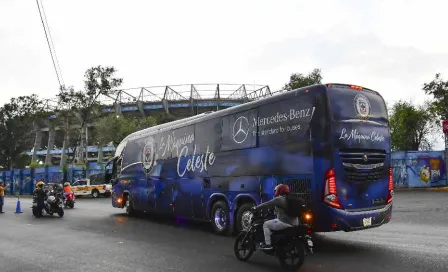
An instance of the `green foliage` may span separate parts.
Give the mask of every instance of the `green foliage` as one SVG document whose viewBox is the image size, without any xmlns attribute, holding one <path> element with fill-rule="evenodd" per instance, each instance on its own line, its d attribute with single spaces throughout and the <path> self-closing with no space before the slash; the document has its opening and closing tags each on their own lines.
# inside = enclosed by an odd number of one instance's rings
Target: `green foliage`
<svg viewBox="0 0 448 272">
<path fill-rule="evenodd" d="M 100 101 L 97 100 L 101 96 L 113 96 L 118 92 L 117 88 L 121 86 L 123 79 L 115 76 L 117 70 L 111 66 L 104 67 L 98 66 L 89 69 L 85 72 L 84 79 L 84 89 L 80 91 L 75 91 L 73 87 L 68 87 L 62 86 L 58 95 L 59 102 L 64 111 L 61 113 L 69 120 L 76 116 L 79 122 L 81 123 L 80 128 L 76 129 L 77 135 L 74 137 L 68 137 L 72 140 L 68 144 L 68 146 L 75 146 L 74 154 L 76 154 L 77 142 L 78 144 L 83 136 L 82 131 L 88 122 L 93 122 L 100 115 Z M 72 134 L 73 129 L 68 129 L 67 133 Z M 72 162 L 74 158 L 73 156 L 69 161 Z"/>
<path fill-rule="evenodd" d="M 448 81 L 443 80 L 440 73 L 437 73 L 432 81 L 423 85 L 423 89 L 427 95 L 430 95 L 434 98 L 429 109 L 432 112 L 442 120 L 448 120 Z"/>
<path fill-rule="evenodd" d="M 317 84 L 321 84 L 322 79 L 321 70 L 319 69 L 314 69 L 312 72 L 307 75 L 305 75 L 301 73 L 293 73 L 290 77 L 289 83 L 285 84 L 283 88 L 283 90 L 288 91 L 308 86 Z"/>
<path fill-rule="evenodd" d="M 152 117 L 140 118 L 108 115 L 104 117 L 99 119 L 95 122 L 95 126 L 97 133 L 97 139 L 101 146 L 102 145 L 111 142 L 116 146 L 128 135 L 139 130 L 151 127 L 157 125 L 156 119 Z"/>
<path fill-rule="evenodd" d="M 430 111 L 426 108 L 422 106 L 416 106 L 409 102 L 399 101 L 392 106 L 390 118 L 389 117 L 391 133 L 391 146 L 393 151 L 429 150 L 433 146 L 428 136 L 434 131 L 436 126 Z"/>
<path fill-rule="evenodd" d="M 69 169 L 70 169 L 70 165 L 66 163 L 63 165 L 62 164 L 61 171 L 64 173 L 68 173 Z"/>
<path fill-rule="evenodd" d="M 29 165 L 30 168 L 38 168 L 43 167 L 36 161 L 32 161 Z"/>
<path fill-rule="evenodd" d="M 21 96 L 16 98 L 12 98 L 9 103 L 4 104 L 0 109 L 0 165 L 6 169 L 17 168 L 22 168 L 26 166 L 27 162 L 24 158 L 23 153 L 31 149 L 34 141 L 33 123 L 38 117 L 42 115 L 42 101 L 35 95 L 28 96 Z"/>
</svg>

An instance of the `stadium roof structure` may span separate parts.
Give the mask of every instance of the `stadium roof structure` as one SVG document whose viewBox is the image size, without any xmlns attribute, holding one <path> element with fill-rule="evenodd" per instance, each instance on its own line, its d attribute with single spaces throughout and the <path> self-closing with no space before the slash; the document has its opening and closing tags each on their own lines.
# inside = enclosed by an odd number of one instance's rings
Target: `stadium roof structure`
<svg viewBox="0 0 448 272">
<path fill-rule="evenodd" d="M 224 106 L 233 106 L 232 101 L 238 101 L 238 104 L 260 99 L 269 96 L 273 95 L 268 85 L 242 84 L 215 84 L 190 84 L 172 85 L 145 87 L 130 88 L 117 90 L 113 95 L 102 95 L 98 97 L 98 102 L 106 108 L 116 105 L 136 104 L 141 103 L 157 104 L 161 105 L 164 101 L 168 102 L 187 101 L 191 102 L 196 101 L 219 101 Z M 44 108 L 49 111 L 60 110 L 60 104 L 56 97 L 51 99 L 44 99 Z"/>
</svg>

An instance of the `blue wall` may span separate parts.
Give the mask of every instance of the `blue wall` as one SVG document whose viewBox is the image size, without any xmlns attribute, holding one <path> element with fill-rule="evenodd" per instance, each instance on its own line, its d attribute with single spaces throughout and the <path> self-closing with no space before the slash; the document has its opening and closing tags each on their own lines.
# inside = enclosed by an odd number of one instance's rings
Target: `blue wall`
<svg viewBox="0 0 448 272">
<path fill-rule="evenodd" d="M 394 188 L 411 188 L 434 187 L 438 187 L 447 186 L 447 181 L 445 164 L 444 153 L 443 151 L 430 151 L 426 152 L 418 151 L 411 151 L 407 152 L 396 152 L 392 153 L 391 164 L 392 162 L 393 172 Z"/>
<path fill-rule="evenodd" d="M 444 155 L 444 151 L 430 151 L 428 152 L 414 151 L 408 152 L 393 152 L 391 159 L 393 171 L 394 188 L 410 188 L 437 187 L 448 186 L 447 181 Z M 37 181 L 52 182 L 59 182 L 63 180 L 63 172 L 59 167 L 55 166 L 39 168 L 33 170 L 29 169 L 18 169 L 0 172 L 0 180 L 10 185 L 7 194 L 31 194 Z M 84 177 L 105 172 L 97 163 L 89 163 L 88 167 L 85 171 L 81 166 L 70 166 L 68 173 L 68 180 L 72 182 Z"/>
</svg>

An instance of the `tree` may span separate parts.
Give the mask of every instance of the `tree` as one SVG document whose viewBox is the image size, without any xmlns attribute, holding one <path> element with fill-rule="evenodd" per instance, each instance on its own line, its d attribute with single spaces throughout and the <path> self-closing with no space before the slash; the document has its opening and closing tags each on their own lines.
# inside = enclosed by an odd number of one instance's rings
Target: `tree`
<svg viewBox="0 0 448 272">
<path fill-rule="evenodd" d="M 108 115 L 104 117 L 99 119 L 95 123 L 95 128 L 97 132 L 97 139 L 101 148 L 106 143 L 112 142 L 116 146 L 128 135 L 139 130 L 154 126 L 157 124 L 156 120 L 152 117 L 141 118 L 129 117 L 125 117 L 112 115 Z"/>
<path fill-rule="evenodd" d="M 85 72 L 84 79 L 84 90 L 80 91 L 75 91 L 72 86 L 71 88 L 62 87 L 58 96 L 61 105 L 66 105 L 67 110 L 71 112 L 75 112 L 80 122 L 78 133 L 78 137 L 76 137 L 74 142 L 70 141 L 70 146 L 74 145 L 73 156 L 70 161 L 71 162 L 75 159 L 77 148 L 81 147 L 81 151 L 87 146 L 84 132 L 89 122 L 93 121 L 100 111 L 99 110 L 101 106 L 98 100 L 99 96 L 112 96 L 118 92 L 117 88 L 122 85 L 123 79 L 115 76 L 117 70 L 111 66 L 106 67 L 98 66 L 90 68 Z"/>
<path fill-rule="evenodd" d="M 294 73 L 290 76 L 290 80 L 289 83 L 285 84 L 285 85 L 282 90 L 286 91 L 290 91 L 295 89 L 304 87 L 316 84 L 320 84 L 322 80 L 321 70 L 316 68 L 312 72 L 307 75 L 303 75 L 302 73 Z"/>
<path fill-rule="evenodd" d="M 442 120 L 448 120 L 448 81 L 443 81 L 440 73 L 437 73 L 432 81 L 428 83 L 424 83 L 423 89 L 427 95 L 431 95 L 434 99 L 431 104 L 430 110 Z"/>
<path fill-rule="evenodd" d="M 397 151 L 422 150 L 430 150 L 432 146 L 432 141 L 428 138 L 435 129 L 436 125 L 432 118 L 430 111 L 426 108 L 422 106 L 416 106 L 409 102 L 399 101 L 392 106 L 390 118 L 389 117 L 391 133 L 391 144 L 392 150 Z"/>
<path fill-rule="evenodd" d="M 42 101 L 35 95 L 29 96 L 21 96 L 16 98 L 12 98 L 9 103 L 4 104 L 0 109 L 0 166 L 6 169 L 18 168 L 22 168 L 26 166 L 28 159 L 23 154 L 31 148 L 34 140 L 33 133 L 34 132 L 33 123 L 37 118 L 43 117 Z"/>
</svg>

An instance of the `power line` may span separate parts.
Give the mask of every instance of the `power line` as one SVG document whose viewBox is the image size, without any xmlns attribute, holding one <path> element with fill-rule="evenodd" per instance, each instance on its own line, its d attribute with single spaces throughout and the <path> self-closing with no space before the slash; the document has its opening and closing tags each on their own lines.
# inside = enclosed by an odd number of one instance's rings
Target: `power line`
<svg viewBox="0 0 448 272">
<path fill-rule="evenodd" d="M 56 62 L 57 67 L 59 71 L 59 75 L 61 79 L 63 85 L 65 85 L 64 79 L 63 78 L 61 69 L 59 64 L 57 55 L 56 51 L 51 34 L 51 31 L 49 26 L 44 8 L 43 1 L 41 0 L 40 3 L 41 1 L 40 5 L 42 6 L 42 11 L 46 26 L 48 31 L 49 39 L 50 40 Z"/>
<path fill-rule="evenodd" d="M 57 77 L 59 84 L 60 87 L 62 87 L 62 86 L 58 71 L 56 67 L 55 61 L 53 55 L 49 40 L 45 26 L 41 11 L 40 6 L 38 0 L 36 0 L 36 1 L 38 8 L 41 20 L 44 30 L 47 42 L 49 47 L 50 53 Z"/>
</svg>

